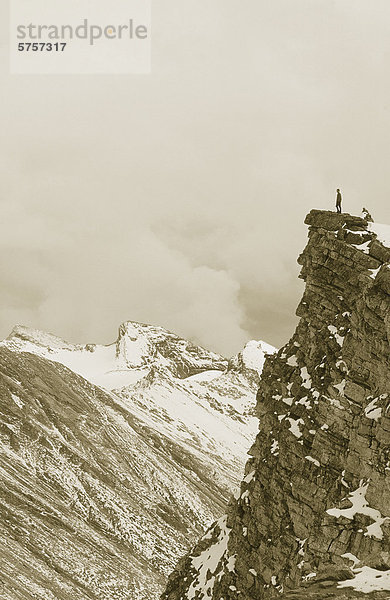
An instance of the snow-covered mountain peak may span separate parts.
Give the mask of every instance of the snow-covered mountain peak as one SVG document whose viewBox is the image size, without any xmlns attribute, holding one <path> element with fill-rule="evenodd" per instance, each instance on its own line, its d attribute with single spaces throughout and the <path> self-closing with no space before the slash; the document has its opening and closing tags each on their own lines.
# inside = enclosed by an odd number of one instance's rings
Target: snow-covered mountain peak
<svg viewBox="0 0 390 600">
<path fill-rule="evenodd" d="M 148 331 L 146 326 L 128 321 L 120 326 L 118 338 L 116 344 L 116 356 L 118 360 L 122 360 L 125 366 L 129 368 L 135 368 L 144 366 L 150 363 L 155 355 L 154 346 L 150 336 L 147 335 Z"/>
<path fill-rule="evenodd" d="M 33 344 L 34 346 L 47 348 L 49 351 L 50 349 L 57 350 L 61 349 L 72 350 L 76 350 L 82 347 L 78 345 L 71 344 L 59 337 L 24 325 L 16 325 L 11 332 L 6 341 L 17 344 Z"/>
<path fill-rule="evenodd" d="M 160 367 L 168 368 L 176 376 L 182 378 L 207 370 L 225 370 L 227 366 L 227 359 L 218 354 L 209 351 L 186 340 L 163 328 L 131 321 L 127 321 L 120 326 L 118 338 L 116 344 L 116 355 L 118 359 L 131 368 L 154 364 Z"/>
<path fill-rule="evenodd" d="M 243 350 L 229 360 L 229 370 L 236 371 L 244 375 L 249 379 L 257 383 L 259 382 L 260 375 L 262 371 L 266 355 L 275 353 L 278 349 L 263 341 L 251 340 L 244 346 Z"/>
<path fill-rule="evenodd" d="M 267 343 L 263 341 L 251 340 L 245 346 L 241 353 L 243 363 L 246 368 L 254 370 L 260 375 L 264 364 L 265 358 L 267 354 L 274 354 L 277 350 L 276 348 Z"/>
<path fill-rule="evenodd" d="M 195 344 L 161 327 L 130 321 L 120 324 L 117 340 L 110 345 L 88 344 L 72 344 L 56 336 L 28 327 L 17 325 L 2 344 L 15 351 L 29 352 L 62 364 L 93 383 L 109 390 L 118 389 L 133 385 L 151 373 L 167 371 L 174 378 L 185 379 L 191 377 L 199 377 L 204 381 L 209 381 L 227 371 L 233 371 L 243 376 L 252 383 L 257 383 L 262 369 L 266 354 L 275 352 L 275 348 L 262 341 L 250 340 L 238 354 L 229 360 L 222 356 Z"/>
</svg>

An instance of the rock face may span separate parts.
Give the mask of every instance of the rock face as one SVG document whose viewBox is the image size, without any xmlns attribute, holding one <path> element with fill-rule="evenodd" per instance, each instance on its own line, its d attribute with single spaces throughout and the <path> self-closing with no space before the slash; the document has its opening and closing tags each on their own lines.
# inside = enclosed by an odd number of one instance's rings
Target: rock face
<svg viewBox="0 0 390 600">
<path fill-rule="evenodd" d="M 223 511 L 230 495 L 241 479 L 247 452 L 258 427 L 254 414 L 256 387 L 244 374 L 227 370 L 228 361 L 161 328 L 129 322 L 121 326 L 117 342 L 107 346 L 70 344 L 56 337 L 23 327 L 16 327 L 8 339 L 0 344 L 0 598 L 6 600 L 156 600 L 164 588 L 167 576 L 179 558 Z M 261 353 L 258 357 L 261 365 L 265 358 Z"/>
<path fill-rule="evenodd" d="M 300 277 L 306 282 L 305 292 L 297 310 L 300 320 L 292 339 L 277 354 L 266 358 L 256 403 L 261 427 L 251 450 L 240 492 L 230 502 L 226 516 L 219 519 L 189 554 L 180 561 L 162 598 L 166 600 L 254 600 L 278 597 L 299 599 L 364 598 L 390 598 L 390 263 L 390 229 L 350 215 L 313 210 L 304 221 L 310 226 L 308 244 L 298 261 L 302 268 Z"/>
</svg>

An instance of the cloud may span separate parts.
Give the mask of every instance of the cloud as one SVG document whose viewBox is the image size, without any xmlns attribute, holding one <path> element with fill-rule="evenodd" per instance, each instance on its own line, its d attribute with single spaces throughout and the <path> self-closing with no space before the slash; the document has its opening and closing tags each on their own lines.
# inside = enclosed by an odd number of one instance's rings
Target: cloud
<svg viewBox="0 0 390 600">
<path fill-rule="evenodd" d="M 27 250 L 21 255 L 29 263 L 23 265 L 23 270 L 29 269 L 30 277 L 21 285 L 2 279 L 2 288 L 8 291 L 8 302 L 3 305 L 0 314 L 3 323 L 10 319 L 49 330 L 76 342 L 111 342 L 115 339 L 118 325 L 128 319 L 162 325 L 203 345 L 232 355 L 248 338 L 249 334 L 241 328 L 242 310 L 239 304 L 239 284 L 225 272 L 205 266 L 193 267 L 183 254 L 169 248 L 146 226 L 139 227 L 137 220 L 119 224 L 115 236 L 106 236 L 111 225 L 84 238 L 84 230 L 58 244 L 55 252 L 51 241 L 41 255 L 29 255 Z M 24 298 L 24 305 L 17 310 L 11 307 L 17 307 L 19 298 Z M 46 269 L 42 270 L 41 263 L 46 262 Z"/>
<path fill-rule="evenodd" d="M 250 0 L 239 8 L 232 1 L 170 0 L 169 7 L 161 4 L 154 7 L 154 63 L 151 77 L 13 77 L 6 75 L 5 54 L 1 78 L 0 113 L 3 117 L 0 152 L 2 215 L 0 222 L 1 271 L 0 335 L 6 336 L 17 320 L 76 341 L 112 342 L 119 322 L 128 318 L 162 325 L 227 354 L 238 351 L 245 340 L 255 336 L 280 346 L 290 335 L 296 323 L 294 312 L 301 290 L 296 259 L 306 242 L 305 215 L 312 207 L 333 209 L 335 187 L 342 189 L 346 211 L 358 213 L 365 205 L 379 222 L 390 222 L 387 135 L 390 123 L 388 61 L 390 42 L 386 28 L 390 12 L 388 1 L 377 0 L 374 10 L 366 1 L 290 0 Z"/>
</svg>

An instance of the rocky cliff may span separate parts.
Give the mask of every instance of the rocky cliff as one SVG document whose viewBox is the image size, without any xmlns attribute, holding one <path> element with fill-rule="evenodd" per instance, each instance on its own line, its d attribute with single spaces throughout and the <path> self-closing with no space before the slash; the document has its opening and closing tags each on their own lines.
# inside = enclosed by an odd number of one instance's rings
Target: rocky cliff
<svg viewBox="0 0 390 600">
<path fill-rule="evenodd" d="M 390 598 L 390 428 L 389 409 L 390 387 L 390 229 L 350 215 L 313 210 L 304 221 L 309 225 L 309 241 L 298 261 L 302 268 L 300 277 L 307 283 L 297 311 L 300 321 L 292 338 L 279 352 L 266 360 L 257 397 L 260 428 L 251 450 L 240 492 L 230 502 L 226 516 L 220 518 L 189 554 L 180 561 L 162 598 L 166 600 L 199 600 L 212 598 L 216 600 L 255 600 L 275 597 L 300 599 L 345 598 Z"/>
</svg>

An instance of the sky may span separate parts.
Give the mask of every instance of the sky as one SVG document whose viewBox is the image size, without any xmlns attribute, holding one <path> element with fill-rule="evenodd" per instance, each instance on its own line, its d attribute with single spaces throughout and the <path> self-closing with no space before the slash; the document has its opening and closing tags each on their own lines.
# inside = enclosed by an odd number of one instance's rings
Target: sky
<svg viewBox="0 0 390 600">
<path fill-rule="evenodd" d="M 153 3 L 152 68 L 151 75 L 10 75 L 8 64 L 8 17 L 5 2 L 0 5 L 1 40 L 0 47 L 0 199 L 0 338 L 6 337 L 17 323 L 51 332 L 75 343 L 109 343 L 115 340 L 120 322 L 132 320 L 159 325 L 227 356 L 237 353 L 249 339 L 262 339 L 279 347 L 288 341 L 296 325 L 295 310 L 303 290 L 296 259 L 306 243 L 305 215 L 313 208 L 334 210 L 336 187 L 342 188 L 344 210 L 359 215 L 364 205 L 378 222 L 390 223 L 390 181 L 388 159 L 390 124 L 390 5 L 388 0 L 169 0 Z"/>
</svg>

